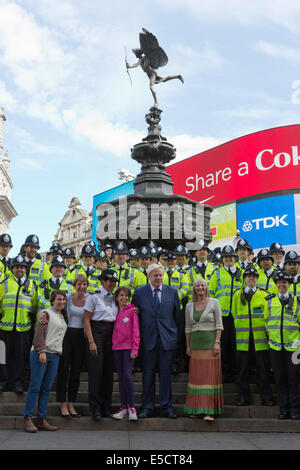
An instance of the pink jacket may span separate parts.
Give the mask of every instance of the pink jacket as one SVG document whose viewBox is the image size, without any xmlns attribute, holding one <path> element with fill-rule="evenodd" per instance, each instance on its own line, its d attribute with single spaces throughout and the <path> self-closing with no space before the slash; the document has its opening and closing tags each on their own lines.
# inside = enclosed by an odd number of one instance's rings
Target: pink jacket
<svg viewBox="0 0 300 470">
<path fill-rule="evenodd" d="M 139 327 L 139 320 L 138 316 L 135 312 L 133 304 L 128 304 L 123 310 L 119 310 L 116 319 L 113 332 L 112 339 L 112 350 L 131 350 L 131 354 L 137 354 L 139 349 L 140 336 Z"/>
</svg>

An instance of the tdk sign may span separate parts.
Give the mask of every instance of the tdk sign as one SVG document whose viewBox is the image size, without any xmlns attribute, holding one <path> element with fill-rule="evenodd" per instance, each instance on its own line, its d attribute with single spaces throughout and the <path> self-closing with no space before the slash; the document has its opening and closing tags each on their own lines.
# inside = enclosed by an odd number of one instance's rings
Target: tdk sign
<svg viewBox="0 0 300 470">
<path fill-rule="evenodd" d="M 275 241 L 280 241 L 281 244 L 296 244 L 295 214 L 294 205 L 294 195 L 282 196 L 254 201 L 237 205 L 237 225 L 242 238 L 245 237 L 253 248 L 262 248 L 270 245 Z"/>
<path fill-rule="evenodd" d="M 288 217 L 288 214 L 285 214 L 281 216 L 276 215 L 275 217 L 268 217 L 245 221 L 241 229 L 245 232 L 251 231 L 255 226 L 256 230 L 271 228 L 275 226 L 277 227 L 281 224 L 287 226 L 289 225 L 285 219 Z"/>
</svg>

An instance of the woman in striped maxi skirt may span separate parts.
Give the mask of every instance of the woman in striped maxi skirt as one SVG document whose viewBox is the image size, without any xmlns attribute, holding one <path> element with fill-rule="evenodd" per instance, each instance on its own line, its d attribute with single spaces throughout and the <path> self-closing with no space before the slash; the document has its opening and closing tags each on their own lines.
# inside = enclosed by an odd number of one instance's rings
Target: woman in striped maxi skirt
<svg viewBox="0 0 300 470">
<path fill-rule="evenodd" d="M 218 300 L 209 297 L 207 284 L 204 279 L 197 279 L 194 284 L 193 289 L 193 302 L 187 303 L 185 314 L 185 326 L 187 350 L 187 355 L 190 356 L 189 375 L 186 399 L 184 409 L 186 413 L 192 417 L 201 416 L 207 421 L 213 421 L 215 415 L 220 415 L 223 411 L 223 391 L 221 365 L 220 339 L 223 328 L 221 308 Z"/>
</svg>

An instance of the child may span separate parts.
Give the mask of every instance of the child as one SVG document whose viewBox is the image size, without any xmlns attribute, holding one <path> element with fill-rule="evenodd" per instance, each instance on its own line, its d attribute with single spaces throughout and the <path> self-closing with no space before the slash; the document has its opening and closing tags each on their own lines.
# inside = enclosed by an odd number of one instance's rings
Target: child
<svg viewBox="0 0 300 470">
<path fill-rule="evenodd" d="M 121 419 L 128 415 L 130 420 L 137 420 L 136 411 L 134 405 L 134 387 L 132 375 L 134 360 L 138 354 L 140 336 L 139 329 L 139 320 L 133 304 L 128 303 L 130 298 L 131 293 L 128 287 L 122 286 L 117 289 L 115 293 L 115 301 L 118 307 L 118 312 L 114 327 L 112 339 L 112 348 L 114 351 L 114 355 L 116 370 L 118 374 L 119 389 L 121 404 L 121 408 L 112 417 L 116 419 Z"/>
</svg>

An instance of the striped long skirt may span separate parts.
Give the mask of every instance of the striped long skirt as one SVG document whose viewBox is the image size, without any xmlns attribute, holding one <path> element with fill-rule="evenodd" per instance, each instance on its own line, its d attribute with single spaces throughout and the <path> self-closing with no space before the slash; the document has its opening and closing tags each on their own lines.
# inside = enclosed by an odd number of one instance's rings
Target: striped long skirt
<svg viewBox="0 0 300 470">
<path fill-rule="evenodd" d="M 218 415 L 223 413 L 223 391 L 221 367 L 221 354 L 215 355 L 213 354 L 213 350 L 192 350 L 190 359 L 188 383 L 186 399 L 184 409 L 185 413 L 192 415 Z"/>
</svg>

